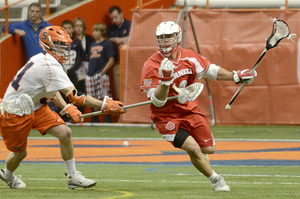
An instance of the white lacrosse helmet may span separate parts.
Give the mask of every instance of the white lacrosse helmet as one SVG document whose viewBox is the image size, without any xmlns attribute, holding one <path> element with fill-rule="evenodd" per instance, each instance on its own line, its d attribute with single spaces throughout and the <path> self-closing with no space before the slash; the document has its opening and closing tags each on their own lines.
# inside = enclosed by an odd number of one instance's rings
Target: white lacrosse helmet
<svg viewBox="0 0 300 199">
<path fill-rule="evenodd" d="M 156 42 L 159 49 L 162 54 L 166 57 L 170 57 L 176 50 L 181 42 L 182 38 L 182 32 L 180 26 L 176 23 L 172 21 L 167 21 L 159 24 L 156 30 Z"/>
</svg>

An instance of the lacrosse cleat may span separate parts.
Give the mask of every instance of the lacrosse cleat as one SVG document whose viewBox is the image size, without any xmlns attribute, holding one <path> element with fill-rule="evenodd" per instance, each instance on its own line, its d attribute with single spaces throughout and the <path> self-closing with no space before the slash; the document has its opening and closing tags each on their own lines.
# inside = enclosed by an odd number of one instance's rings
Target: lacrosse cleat
<svg viewBox="0 0 300 199">
<path fill-rule="evenodd" d="M 212 183 L 212 184 L 214 187 L 214 191 L 230 191 L 230 188 L 227 184 L 222 176 L 218 175 L 219 176 L 216 176 Z"/>
<path fill-rule="evenodd" d="M 19 189 L 23 189 L 27 186 L 26 185 L 20 178 L 22 176 L 14 176 L 13 179 L 10 179 L 6 178 L 5 173 L 3 169 L 1 169 L 0 172 L 0 176 L 1 180 L 2 180 L 7 183 L 5 184 L 11 188 Z"/>
<path fill-rule="evenodd" d="M 85 178 L 82 174 L 81 176 L 81 172 L 77 171 L 75 171 L 75 173 L 71 175 L 68 175 L 67 180 L 67 184 L 68 188 L 74 189 L 80 187 L 84 188 L 88 188 L 92 187 L 96 185 L 96 181 L 89 179 Z"/>
</svg>

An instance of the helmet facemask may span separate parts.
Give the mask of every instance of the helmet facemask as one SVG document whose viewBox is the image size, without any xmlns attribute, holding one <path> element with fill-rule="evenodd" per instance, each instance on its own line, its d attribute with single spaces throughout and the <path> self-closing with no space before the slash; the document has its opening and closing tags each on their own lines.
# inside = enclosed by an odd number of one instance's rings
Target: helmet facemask
<svg viewBox="0 0 300 199">
<path fill-rule="evenodd" d="M 156 42 L 158 47 L 160 51 L 165 57 L 169 57 L 176 51 L 178 47 L 181 42 L 182 38 L 182 34 L 181 29 L 179 25 L 172 21 L 166 21 L 168 22 L 163 22 L 157 27 L 156 34 Z"/>
<path fill-rule="evenodd" d="M 63 63 L 69 59 L 70 51 L 70 47 L 72 46 L 68 43 L 59 41 L 54 43 L 53 42 L 52 49 L 53 53 L 55 53 L 60 60 L 63 60 L 59 62 Z"/>
<path fill-rule="evenodd" d="M 166 34 L 160 35 L 156 37 L 156 42 L 159 49 L 166 57 L 170 57 L 174 52 L 177 49 L 178 45 L 178 35 L 174 33 L 175 34 Z"/>
<path fill-rule="evenodd" d="M 55 26 L 52 26 L 44 28 L 40 34 L 40 45 L 43 49 L 45 51 L 52 55 L 55 59 L 61 63 L 63 63 L 69 59 L 70 51 L 72 40 L 67 33 L 62 27 Z"/>
</svg>

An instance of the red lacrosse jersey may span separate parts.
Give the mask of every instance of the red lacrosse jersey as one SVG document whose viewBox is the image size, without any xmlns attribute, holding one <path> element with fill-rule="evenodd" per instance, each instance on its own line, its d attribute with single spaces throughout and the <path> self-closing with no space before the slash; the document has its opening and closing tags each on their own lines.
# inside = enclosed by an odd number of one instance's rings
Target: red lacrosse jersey
<svg viewBox="0 0 300 199">
<path fill-rule="evenodd" d="M 175 65 L 174 74 L 174 79 L 173 83 L 178 87 L 185 87 L 195 83 L 195 80 L 203 77 L 206 73 L 211 63 L 205 58 L 194 51 L 185 49 L 178 48 L 178 54 L 176 60 L 169 60 Z M 154 54 L 146 61 L 142 70 L 140 89 L 142 91 L 149 89 L 158 87 L 159 83 L 159 71 L 160 65 L 162 61 L 165 58 L 159 51 Z M 180 113 L 189 112 L 197 106 L 200 100 L 196 100 L 192 102 L 187 101 L 185 104 L 181 104 L 176 100 L 168 100 L 165 105 L 161 107 L 157 107 L 151 104 L 150 108 L 152 113 L 151 117 L 161 116 L 165 114 Z M 170 84 L 168 97 L 174 96 L 178 94 L 172 87 Z"/>
</svg>

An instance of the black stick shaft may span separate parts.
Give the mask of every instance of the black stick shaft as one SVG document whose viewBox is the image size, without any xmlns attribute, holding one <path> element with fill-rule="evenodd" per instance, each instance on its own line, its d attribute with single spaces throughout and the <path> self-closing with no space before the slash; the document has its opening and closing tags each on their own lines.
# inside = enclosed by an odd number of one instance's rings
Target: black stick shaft
<svg viewBox="0 0 300 199">
<path fill-rule="evenodd" d="M 228 110 L 232 107 L 231 106 L 236 98 L 239 94 L 245 85 L 245 82 L 241 84 L 241 85 L 234 95 L 231 99 L 229 103 L 226 105 L 225 109 Z M 252 73 L 257 67 L 265 55 L 267 51 L 266 47 L 260 56 L 256 63 L 251 70 Z"/>
</svg>

